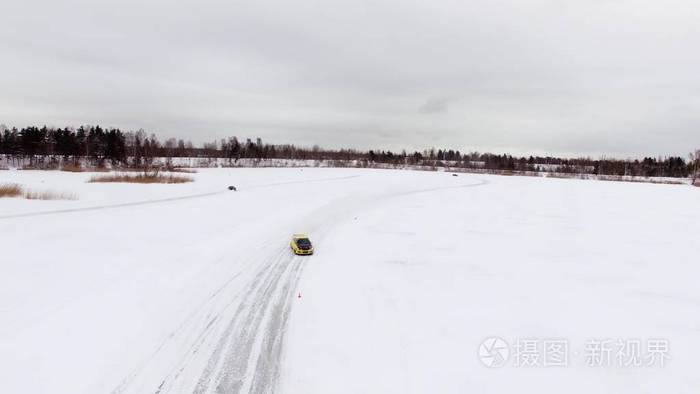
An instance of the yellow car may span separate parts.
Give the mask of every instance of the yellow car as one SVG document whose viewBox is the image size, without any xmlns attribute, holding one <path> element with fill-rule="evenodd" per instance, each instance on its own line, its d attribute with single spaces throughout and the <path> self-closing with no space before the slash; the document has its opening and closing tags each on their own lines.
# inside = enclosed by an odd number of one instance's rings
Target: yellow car
<svg viewBox="0 0 700 394">
<path fill-rule="evenodd" d="M 302 234 L 294 234 L 291 241 L 291 248 L 296 255 L 313 255 L 313 247 L 310 241 L 306 235 Z"/>
</svg>

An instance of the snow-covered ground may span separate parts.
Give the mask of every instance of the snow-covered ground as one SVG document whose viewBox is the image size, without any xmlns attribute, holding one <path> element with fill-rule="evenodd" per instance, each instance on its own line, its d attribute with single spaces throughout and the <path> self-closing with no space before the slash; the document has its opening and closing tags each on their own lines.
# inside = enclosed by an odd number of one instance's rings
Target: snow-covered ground
<svg viewBox="0 0 700 394">
<path fill-rule="evenodd" d="M 176 185 L 86 184 L 92 174 L 36 171 L 0 171 L 0 183 L 16 182 L 33 189 L 77 193 L 76 201 L 36 201 L 0 198 L 0 393 L 240 393 L 508 393 L 516 391 L 551 393 L 696 393 L 700 388 L 696 365 L 700 352 L 700 289 L 697 285 L 700 230 L 700 189 L 687 186 L 605 182 L 385 170 L 244 168 L 238 169 L 200 169 L 193 183 Z M 317 250 L 313 257 L 294 257 L 288 248 L 289 237 L 295 232 L 308 232 Z M 505 349 L 483 348 L 483 341 L 494 336 Z M 509 357 L 500 363 L 494 353 Z"/>
</svg>

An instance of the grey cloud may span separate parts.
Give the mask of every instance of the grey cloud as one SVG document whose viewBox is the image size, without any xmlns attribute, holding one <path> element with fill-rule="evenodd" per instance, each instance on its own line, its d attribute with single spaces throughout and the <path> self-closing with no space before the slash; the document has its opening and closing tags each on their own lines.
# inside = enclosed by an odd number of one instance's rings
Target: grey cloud
<svg viewBox="0 0 700 394">
<path fill-rule="evenodd" d="M 440 145 L 459 149 L 597 155 L 683 154 L 700 144 L 700 53 L 695 49 L 700 39 L 700 9 L 693 1 L 595 1 L 507 0 L 502 2 L 443 0 L 431 2 L 330 0 L 322 2 L 298 1 L 164 1 L 10 0 L 0 3 L 0 49 L 0 122 L 11 125 L 100 123 L 128 128 L 138 128 L 201 142 L 232 135 L 259 136 L 269 141 L 338 147 L 414 149 Z"/>
<path fill-rule="evenodd" d="M 441 97 L 437 98 L 431 98 L 426 100 L 424 104 L 420 106 L 419 111 L 423 113 L 431 114 L 444 112 L 448 110 L 449 99 L 445 97 Z"/>
</svg>

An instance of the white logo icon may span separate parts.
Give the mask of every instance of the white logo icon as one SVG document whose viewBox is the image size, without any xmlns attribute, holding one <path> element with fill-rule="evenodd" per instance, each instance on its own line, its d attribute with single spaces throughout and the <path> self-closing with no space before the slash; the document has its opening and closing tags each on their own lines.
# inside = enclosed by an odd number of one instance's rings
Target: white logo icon
<svg viewBox="0 0 700 394">
<path fill-rule="evenodd" d="M 484 365 L 490 368 L 498 368 L 504 365 L 508 359 L 510 354 L 509 344 L 503 339 L 499 337 L 489 337 L 482 342 L 479 347 L 478 354 L 479 358 Z"/>
</svg>

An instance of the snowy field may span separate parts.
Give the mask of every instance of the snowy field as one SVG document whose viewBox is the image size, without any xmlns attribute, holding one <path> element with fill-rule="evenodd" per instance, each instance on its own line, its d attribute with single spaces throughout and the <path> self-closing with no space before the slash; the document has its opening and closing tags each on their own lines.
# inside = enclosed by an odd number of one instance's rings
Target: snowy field
<svg viewBox="0 0 700 394">
<path fill-rule="evenodd" d="M 700 187 L 514 177 L 385 170 L 381 169 L 200 169 L 193 183 L 174 185 L 94 184 L 84 182 L 93 174 L 37 171 L 0 171 L 0 183 L 15 182 L 33 189 L 77 193 L 76 201 L 40 201 L 0 198 L 0 393 L 510 393 L 697 393 L 700 389 L 700 290 L 699 282 Z M 312 257 L 294 257 L 289 249 L 290 235 L 306 231 L 317 248 Z"/>
</svg>

